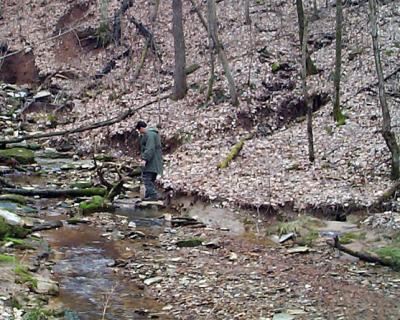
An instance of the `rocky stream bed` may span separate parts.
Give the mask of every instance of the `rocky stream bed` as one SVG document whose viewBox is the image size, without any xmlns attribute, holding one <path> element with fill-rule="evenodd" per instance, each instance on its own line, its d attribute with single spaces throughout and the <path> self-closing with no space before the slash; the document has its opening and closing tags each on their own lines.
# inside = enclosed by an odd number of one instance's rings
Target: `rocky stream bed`
<svg viewBox="0 0 400 320">
<path fill-rule="evenodd" d="M 400 224 L 398 215 L 389 212 L 371 217 L 361 214 L 349 216 L 347 222 L 326 221 L 310 216 L 270 216 L 252 211 L 225 209 L 214 203 L 203 203 L 188 197 L 174 198 L 166 207 L 164 203 L 145 203 L 140 201 L 140 191 L 135 177 L 125 182 L 126 192 L 115 199 L 112 206 L 84 216 L 79 205 L 91 197 L 55 198 L 1 196 L 0 203 L 2 215 L 8 223 L 28 227 L 28 235 L 22 239 L 7 235 L 2 239 L 0 270 L 2 285 L 0 291 L 0 319 L 249 319 L 399 319 L 400 274 L 388 268 L 362 262 L 327 245 L 326 240 L 336 234 L 340 235 L 343 243 L 355 249 L 387 247 L 398 247 Z M 78 182 L 93 187 L 97 183 L 93 160 L 77 160 L 49 149 L 38 153 L 34 164 L 20 166 L 28 172 L 19 173 L 3 168 L 3 179 L 26 190 L 70 188 Z M 39 158 L 51 153 L 55 159 Z"/>
</svg>

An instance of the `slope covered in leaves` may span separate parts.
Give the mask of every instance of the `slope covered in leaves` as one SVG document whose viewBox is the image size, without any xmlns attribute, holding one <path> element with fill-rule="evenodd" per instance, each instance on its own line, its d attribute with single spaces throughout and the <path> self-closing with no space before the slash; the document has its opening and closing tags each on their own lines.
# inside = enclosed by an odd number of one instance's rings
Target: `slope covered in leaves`
<svg viewBox="0 0 400 320">
<path fill-rule="evenodd" d="M 390 184 L 390 154 L 380 134 L 381 114 L 377 98 L 376 76 L 368 20 L 368 7 L 366 1 L 348 2 L 344 9 L 342 101 L 347 120 L 345 125 L 336 127 L 331 115 L 332 78 L 335 54 L 335 8 L 332 3 L 318 2 L 318 16 L 313 16 L 313 9 L 306 4 L 306 11 L 310 19 L 309 44 L 312 55 L 320 72 L 308 78 L 308 86 L 315 105 L 314 126 L 316 161 L 313 165 L 308 162 L 305 111 L 300 82 L 300 58 L 296 8 L 291 1 L 250 1 L 251 26 L 244 24 L 244 1 L 218 0 L 219 31 L 240 95 L 240 107 L 232 107 L 229 102 L 227 85 L 220 63 L 216 62 L 216 80 L 211 102 L 205 102 L 209 72 L 209 52 L 207 34 L 189 1 L 184 1 L 184 19 L 187 65 L 199 64 L 201 68 L 187 78 L 191 89 L 184 100 L 161 99 L 126 121 L 76 136 L 77 147 L 86 152 L 110 148 L 120 156 L 135 143 L 134 123 L 141 118 L 155 125 L 160 124 L 164 141 L 179 145 L 173 154 L 166 155 L 166 170 L 162 182 L 170 184 L 177 190 L 240 205 L 270 206 L 275 208 L 286 206 L 302 209 L 325 206 L 369 206 Z M 72 122 L 64 127 L 69 128 L 110 118 L 131 107 L 135 107 L 170 92 L 173 85 L 173 60 L 172 15 L 170 2 L 161 1 L 156 24 L 149 21 L 153 2 L 138 0 L 123 14 L 121 46 L 112 43 L 104 49 L 80 36 L 82 31 L 97 29 L 105 17 L 112 26 L 114 14 L 120 7 L 121 1 L 110 0 L 105 15 L 97 1 L 25 1 L 7 1 L 4 6 L 0 29 L 0 40 L 8 46 L 10 52 L 18 50 L 32 51 L 40 77 L 48 87 L 57 88 L 74 103 Z M 386 84 L 393 116 L 393 125 L 398 126 L 398 100 L 400 47 L 399 42 L 400 9 L 397 1 L 389 1 L 379 7 L 379 27 L 384 75 L 391 75 Z M 139 63 L 145 38 L 139 34 L 134 22 L 138 21 L 153 32 L 160 61 L 150 50 L 138 79 L 133 78 L 134 69 Z M 254 133 L 253 138 L 246 142 L 239 156 L 224 170 L 217 169 L 217 164 L 228 154 L 231 147 L 249 132 Z M 116 67 L 99 79 L 95 77 L 113 59 Z M 196 1 L 202 15 L 206 18 L 206 2 Z M 121 56 L 127 49 L 131 50 L 127 56 Z"/>
</svg>

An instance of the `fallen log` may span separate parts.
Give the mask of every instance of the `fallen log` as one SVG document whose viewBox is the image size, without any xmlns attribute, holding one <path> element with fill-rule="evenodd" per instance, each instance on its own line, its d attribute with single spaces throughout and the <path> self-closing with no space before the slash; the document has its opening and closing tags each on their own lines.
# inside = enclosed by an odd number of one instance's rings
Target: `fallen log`
<svg viewBox="0 0 400 320">
<path fill-rule="evenodd" d="M 129 108 L 118 116 L 102 121 L 86 125 L 80 127 L 67 130 L 41 133 L 14 138 L 6 140 L 0 140 L 0 148 L 5 148 L 5 144 L 15 143 L 33 139 L 36 139 L 52 137 L 65 135 L 84 132 L 106 126 L 112 125 L 116 123 L 120 122 L 134 115 L 138 111 L 161 100 L 164 100 L 170 98 L 171 94 L 167 94 L 156 99 L 151 100 L 136 108 L 135 109 Z"/>
<path fill-rule="evenodd" d="M 247 141 L 253 137 L 253 134 L 250 134 L 240 140 L 239 142 L 235 144 L 225 159 L 219 163 L 217 167 L 220 169 L 224 169 L 228 167 L 231 161 L 236 158 L 239 153 L 243 147 L 246 139 Z"/>
<path fill-rule="evenodd" d="M 55 221 L 49 221 L 42 224 L 38 225 L 32 227 L 31 231 L 34 232 L 45 230 L 48 230 L 62 227 L 63 225 L 63 223 L 61 221 L 57 220 Z"/>
<path fill-rule="evenodd" d="M 107 194 L 107 189 L 103 188 L 96 188 L 74 189 L 63 189 L 59 190 L 43 189 L 34 189 L 12 188 L 0 188 L 0 193 L 7 194 L 16 194 L 26 196 L 38 196 L 44 198 L 70 197 L 74 197 L 91 196 L 98 195 L 103 196 Z"/>
<path fill-rule="evenodd" d="M 384 259 L 366 252 L 358 252 L 346 247 L 339 242 L 339 237 L 336 235 L 335 237 L 331 239 L 326 241 L 326 243 L 330 246 L 350 255 L 358 258 L 363 261 L 371 263 L 375 263 L 383 266 L 387 266 L 396 269 L 400 267 L 393 261 L 386 259 Z"/>
</svg>

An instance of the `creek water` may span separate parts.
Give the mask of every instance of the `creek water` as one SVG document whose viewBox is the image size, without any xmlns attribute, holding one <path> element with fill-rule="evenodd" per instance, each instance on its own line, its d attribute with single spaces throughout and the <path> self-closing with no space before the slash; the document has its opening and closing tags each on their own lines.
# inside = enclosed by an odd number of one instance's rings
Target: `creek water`
<svg viewBox="0 0 400 320">
<path fill-rule="evenodd" d="M 148 297 L 143 289 L 138 288 L 134 283 L 114 272 L 110 266 L 115 258 L 120 258 L 123 241 L 107 241 L 102 237 L 99 229 L 85 225 L 79 226 L 66 226 L 60 229 L 46 232 L 46 238 L 55 253 L 57 263 L 53 268 L 54 275 L 60 286 L 60 295 L 55 299 L 54 303 L 60 302 L 66 307 L 72 310 L 81 319 L 147 319 L 150 314 L 159 312 L 163 305 Z"/>
<path fill-rule="evenodd" d="M 65 222 L 62 228 L 45 231 L 41 233 L 51 248 L 55 264 L 52 269 L 54 278 L 60 284 L 60 294 L 50 302 L 55 306 L 70 309 L 74 319 L 88 320 L 99 319 L 146 319 L 161 312 L 163 305 L 151 298 L 146 292 L 146 288 L 140 288 L 132 281 L 119 274 L 110 266 L 115 259 L 128 257 L 134 254 L 134 250 L 140 250 L 140 244 L 125 240 L 110 240 L 103 236 L 104 230 L 94 226 L 84 224 L 80 225 L 70 225 Z M 13 184 L 38 188 L 58 188 L 54 183 L 68 183 L 71 179 L 60 170 L 60 164 L 72 162 L 57 159 L 52 161 L 42 161 L 44 165 L 50 166 L 46 170 L 48 174 L 36 175 L 14 174 L 7 177 Z M 46 220 L 65 220 L 68 216 L 72 203 L 61 199 L 31 199 L 30 208 L 34 208 L 38 212 L 33 215 L 38 215 Z M 154 210 L 126 210 L 117 214 L 126 216 L 130 220 L 135 221 L 138 228 L 147 234 L 160 232 L 160 226 L 157 218 L 161 214 Z M 162 319 L 168 319 L 164 312 Z"/>
</svg>

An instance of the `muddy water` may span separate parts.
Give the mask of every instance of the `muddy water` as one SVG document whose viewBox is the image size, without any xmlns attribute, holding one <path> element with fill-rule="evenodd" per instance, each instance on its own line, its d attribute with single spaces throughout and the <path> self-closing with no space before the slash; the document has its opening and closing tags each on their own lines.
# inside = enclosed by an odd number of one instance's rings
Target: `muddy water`
<svg viewBox="0 0 400 320">
<path fill-rule="evenodd" d="M 60 302 L 75 312 L 82 319 L 147 319 L 149 314 L 156 314 L 163 306 L 146 296 L 144 290 L 140 289 L 131 282 L 113 272 L 112 268 L 107 266 L 116 258 L 120 257 L 121 242 L 106 241 L 100 234 L 100 230 L 86 226 L 67 227 L 47 232 L 46 237 L 55 253 L 57 262 L 53 269 L 55 277 L 60 282 L 60 294 L 54 303 Z"/>
</svg>

